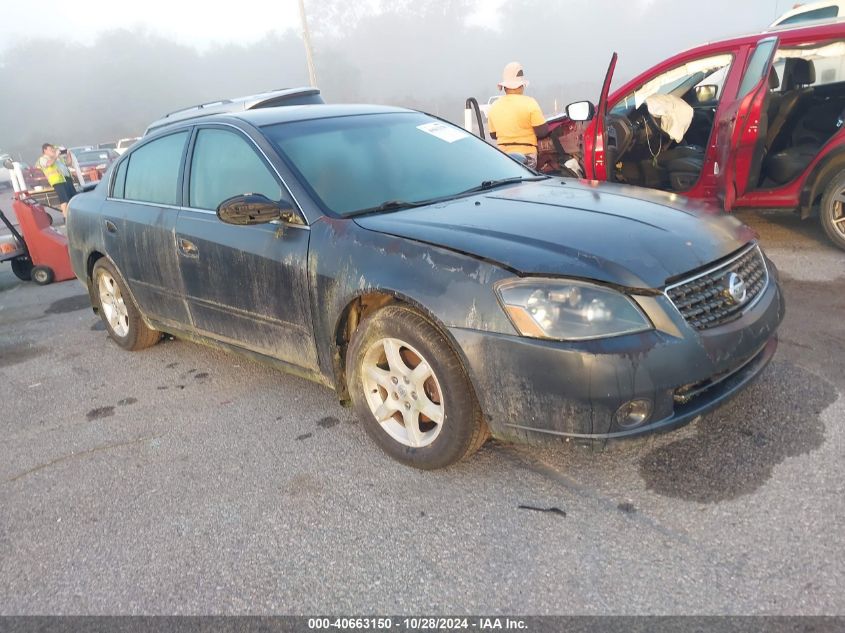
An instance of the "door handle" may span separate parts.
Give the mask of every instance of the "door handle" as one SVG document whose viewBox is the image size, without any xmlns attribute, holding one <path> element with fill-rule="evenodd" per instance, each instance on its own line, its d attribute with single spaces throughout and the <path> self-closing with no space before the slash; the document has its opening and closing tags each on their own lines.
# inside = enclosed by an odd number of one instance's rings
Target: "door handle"
<svg viewBox="0 0 845 633">
<path fill-rule="evenodd" d="M 186 239 L 179 237 L 177 239 L 177 243 L 180 254 L 186 257 L 194 258 L 198 258 L 198 249 L 196 245 L 192 242 Z"/>
<path fill-rule="evenodd" d="M 111 234 L 116 234 L 117 232 L 117 227 L 113 222 L 109 220 L 105 220 L 105 227 L 107 232 Z"/>
</svg>

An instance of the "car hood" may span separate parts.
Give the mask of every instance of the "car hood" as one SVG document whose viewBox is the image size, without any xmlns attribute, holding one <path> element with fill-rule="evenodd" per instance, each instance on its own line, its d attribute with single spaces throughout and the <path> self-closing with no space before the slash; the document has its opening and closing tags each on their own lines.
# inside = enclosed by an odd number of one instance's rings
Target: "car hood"
<svg viewBox="0 0 845 633">
<path fill-rule="evenodd" d="M 755 237 L 753 231 L 734 218 L 712 207 L 674 194 L 623 185 L 553 178 L 494 190 L 478 195 L 392 213 L 355 218 L 355 222 L 363 228 L 427 243 L 496 262 L 522 275 L 550 275 L 589 279 L 631 288 L 662 288 L 667 281 L 733 253 Z"/>
</svg>

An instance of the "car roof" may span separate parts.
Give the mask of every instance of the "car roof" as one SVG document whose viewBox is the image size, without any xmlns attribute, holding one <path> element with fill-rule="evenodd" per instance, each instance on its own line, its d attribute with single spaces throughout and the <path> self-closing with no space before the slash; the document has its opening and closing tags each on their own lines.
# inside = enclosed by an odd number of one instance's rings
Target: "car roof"
<svg viewBox="0 0 845 633">
<path fill-rule="evenodd" d="M 819 37 L 834 37 L 839 36 L 845 38 L 845 18 L 834 18 L 826 20 L 812 21 L 768 28 L 764 30 L 707 42 L 681 51 L 672 57 L 685 55 L 691 52 L 700 50 L 704 51 L 709 48 L 724 48 L 746 44 L 753 44 L 767 36 L 786 37 L 790 39 L 806 37 L 814 38 Z"/>
<path fill-rule="evenodd" d="M 158 136 L 158 132 L 167 133 L 197 124 L 230 123 L 234 120 L 243 121 L 255 127 L 261 127 L 278 124 L 309 120 L 365 115 L 395 113 L 412 113 L 416 111 L 398 107 L 361 104 L 339 104 L 325 105 L 316 104 L 312 105 L 280 106 L 245 111 L 224 113 L 203 117 L 199 119 L 189 119 L 151 131 L 150 136 Z"/>
</svg>

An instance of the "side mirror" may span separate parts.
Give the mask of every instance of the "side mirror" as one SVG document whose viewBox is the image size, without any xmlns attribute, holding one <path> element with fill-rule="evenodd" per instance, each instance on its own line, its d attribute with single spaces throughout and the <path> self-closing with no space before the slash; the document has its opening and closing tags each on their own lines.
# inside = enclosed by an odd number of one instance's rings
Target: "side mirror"
<svg viewBox="0 0 845 633">
<path fill-rule="evenodd" d="M 709 103 L 716 100 L 718 93 L 718 85 L 700 85 L 695 87 L 696 99 L 698 103 Z"/>
<path fill-rule="evenodd" d="M 282 219 L 288 220 L 294 213 L 293 209 L 289 204 L 284 202 L 280 203 L 272 201 L 262 194 L 250 194 L 237 195 L 224 201 L 218 206 L 216 213 L 222 222 L 235 225 L 248 225 L 263 224 Z"/>
<path fill-rule="evenodd" d="M 573 121 L 588 121 L 592 119 L 595 114 L 595 107 L 590 101 L 583 101 L 570 104 L 566 107 L 566 113 L 568 118 Z"/>
<path fill-rule="evenodd" d="M 13 160 L 12 162 L 11 158 L 8 158 L 3 161 L 3 166 L 7 169 L 13 169 L 14 167 Z"/>
</svg>

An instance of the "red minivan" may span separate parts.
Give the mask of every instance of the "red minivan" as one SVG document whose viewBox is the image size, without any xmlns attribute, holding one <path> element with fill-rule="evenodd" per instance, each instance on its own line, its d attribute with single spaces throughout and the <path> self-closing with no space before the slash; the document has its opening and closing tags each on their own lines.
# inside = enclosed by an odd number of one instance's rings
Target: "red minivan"
<svg viewBox="0 0 845 633">
<path fill-rule="evenodd" d="M 742 208 L 791 208 L 805 218 L 817 213 L 830 240 L 845 250 L 845 43 L 845 20 L 806 26 L 776 28 L 757 35 L 733 38 L 687 50 L 649 69 L 610 94 L 609 89 L 616 61 L 614 53 L 597 107 L 587 101 L 570 104 L 561 125 L 555 131 L 554 146 L 580 160 L 585 177 L 677 192 L 689 197 L 719 202 L 726 211 Z M 680 140 L 672 140 L 646 105 L 646 99 L 657 94 L 679 98 L 692 107 L 692 119 Z"/>
</svg>

